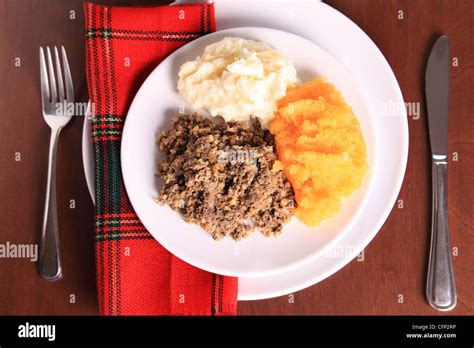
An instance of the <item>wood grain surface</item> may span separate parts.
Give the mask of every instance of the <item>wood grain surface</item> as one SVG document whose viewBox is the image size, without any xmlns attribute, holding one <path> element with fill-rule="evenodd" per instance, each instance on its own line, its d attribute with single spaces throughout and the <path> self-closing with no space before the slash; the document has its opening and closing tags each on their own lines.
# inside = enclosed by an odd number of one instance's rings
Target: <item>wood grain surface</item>
<svg viewBox="0 0 474 348">
<path fill-rule="evenodd" d="M 239 302 L 239 314 L 248 315 L 421 314 L 438 314 L 425 303 L 424 294 L 430 231 L 431 197 L 429 150 L 423 87 L 425 66 L 429 50 L 438 34 L 448 34 L 451 40 L 451 54 L 457 64 L 451 68 L 451 87 L 449 133 L 449 215 L 459 300 L 456 309 L 446 314 L 474 314 L 474 237 L 473 228 L 474 180 L 473 77 L 474 69 L 474 0 L 328 0 L 327 2 L 355 22 L 372 38 L 392 66 L 401 87 L 405 101 L 421 105 L 419 118 L 409 117 L 410 139 L 408 168 L 398 202 L 384 226 L 365 251 L 363 262 L 355 260 L 334 275 L 318 284 L 289 296 L 260 301 Z M 38 46 L 64 44 L 67 48 L 78 100 L 87 101 L 82 0 L 0 0 L 0 65 L 1 73 L 0 96 L 0 213 L 0 243 L 38 243 L 42 221 L 46 180 L 49 129 L 42 119 L 39 85 Z M 59 141 L 58 160 L 58 196 L 60 235 L 64 275 L 60 282 L 48 283 L 37 275 L 36 264 L 26 259 L 0 259 L 0 314 L 65 314 L 97 314 L 93 251 L 93 209 L 84 178 L 81 154 L 82 117 L 76 117 L 63 131 Z M 114 0 L 97 2 L 113 5 L 164 4 L 165 1 Z M 70 200 L 75 200 L 75 209 L 70 209 Z M 71 10 L 75 11 L 75 19 L 70 18 Z M 71 303 L 72 294 L 76 303 Z"/>
</svg>

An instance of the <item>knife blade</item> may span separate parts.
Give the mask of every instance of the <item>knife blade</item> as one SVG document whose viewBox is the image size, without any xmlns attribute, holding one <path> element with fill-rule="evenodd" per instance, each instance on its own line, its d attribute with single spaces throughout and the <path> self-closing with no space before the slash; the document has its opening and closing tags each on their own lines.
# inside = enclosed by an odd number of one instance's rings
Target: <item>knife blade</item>
<svg viewBox="0 0 474 348">
<path fill-rule="evenodd" d="M 426 297 L 429 304 L 434 308 L 441 311 L 451 310 L 456 306 L 457 298 L 450 243 L 450 236 L 448 220 L 447 158 L 448 150 L 448 118 L 449 96 L 449 40 L 447 36 L 442 36 L 436 41 L 428 60 L 425 81 L 425 88 L 428 116 L 428 124 L 432 157 L 432 211 L 431 244 L 427 278 Z"/>
<path fill-rule="evenodd" d="M 426 71 L 425 82 L 426 95 L 430 141 L 432 156 L 440 159 L 447 156 L 448 146 L 448 119 L 449 97 L 449 66 L 450 62 L 449 55 L 449 38 L 446 36 L 441 36 L 436 42 L 429 57 Z"/>
</svg>

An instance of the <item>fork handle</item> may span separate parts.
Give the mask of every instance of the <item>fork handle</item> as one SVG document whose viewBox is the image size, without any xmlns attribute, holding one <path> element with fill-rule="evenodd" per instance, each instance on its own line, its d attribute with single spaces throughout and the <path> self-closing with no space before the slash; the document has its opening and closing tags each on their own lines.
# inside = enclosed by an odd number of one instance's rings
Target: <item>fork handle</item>
<svg viewBox="0 0 474 348">
<path fill-rule="evenodd" d="M 45 280 L 52 281 L 58 280 L 62 275 L 62 271 L 60 258 L 58 224 L 56 192 L 56 157 L 58 140 L 61 128 L 52 128 L 51 133 L 49 152 L 47 184 L 45 206 L 43 222 L 39 262 L 39 273 Z"/>
<path fill-rule="evenodd" d="M 450 310 L 456 306 L 457 298 L 452 259 L 448 221 L 447 186 L 447 161 L 432 160 L 432 188 L 433 192 L 432 211 L 432 223 L 430 256 L 428 268 L 428 274 L 426 294 L 428 303 L 434 308 L 441 311 Z"/>
</svg>

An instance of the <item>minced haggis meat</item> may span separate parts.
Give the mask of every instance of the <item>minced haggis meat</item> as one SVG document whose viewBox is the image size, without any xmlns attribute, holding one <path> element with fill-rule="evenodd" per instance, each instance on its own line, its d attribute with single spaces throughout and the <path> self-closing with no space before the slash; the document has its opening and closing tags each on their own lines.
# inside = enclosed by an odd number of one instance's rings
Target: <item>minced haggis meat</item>
<svg viewBox="0 0 474 348">
<path fill-rule="evenodd" d="M 212 120 L 194 114 L 175 116 L 172 121 L 173 129 L 163 132 L 158 138 L 159 149 L 165 153 L 166 157 L 159 166 L 159 175 L 165 182 L 157 200 L 161 205 L 167 204 L 174 210 L 180 212 L 186 222 L 197 224 L 208 231 L 216 241 L 228 235 L 236 240 L 240 240 L 250 235 L 253 231 L 258 230 L 267 236 L 280 234 L 283 226 L 291 218 L 294 205 L 294 193 L 290 183 L 286 180 L 282 171 L 272 169 L 277 156 L 272 135 L 261 127 L 257 119 L 252 119 L 250 123 L 226 122 L 218 118 Z"/>
</svg>

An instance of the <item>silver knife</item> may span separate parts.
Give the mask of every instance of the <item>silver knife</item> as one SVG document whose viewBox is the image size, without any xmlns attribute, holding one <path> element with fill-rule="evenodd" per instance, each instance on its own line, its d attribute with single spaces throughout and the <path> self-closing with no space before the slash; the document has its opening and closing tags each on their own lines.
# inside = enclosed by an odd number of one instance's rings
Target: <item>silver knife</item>
<svg viewBox="0 0 474 348">
<path fill-rule="evenodd" d="M 429 56 L 425 79 L 425 90 L 427 106 L 429 131 L 432 160 L 432 220 L 431 243 L 427 281 L 426 295 L 428 303 L 434 308 L 441 311 L 451 310 L 456 306 L 457 300 L 455 281 L 452 261 L 448 220 L 447 191 L 448 136 L 449 75 L 450 58 L 449 51 L 449 40 L 448 36 L 442 36 L 436 42 Z"/>
</svg>

